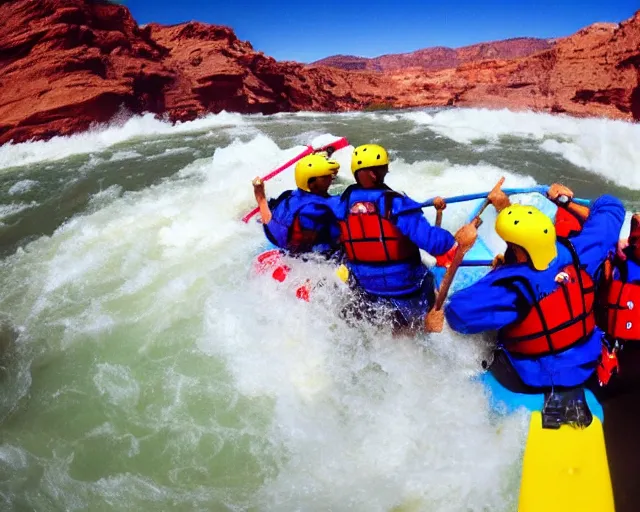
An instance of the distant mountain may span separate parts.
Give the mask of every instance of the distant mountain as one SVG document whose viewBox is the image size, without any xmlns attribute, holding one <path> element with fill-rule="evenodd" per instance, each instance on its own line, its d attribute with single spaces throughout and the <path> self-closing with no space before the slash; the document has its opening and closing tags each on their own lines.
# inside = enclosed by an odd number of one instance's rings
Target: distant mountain
<svg viewBox="0 0 640 512">
<path fill-rule="evenodd" d="M 411 68 L 420 68 L 428 70 L 438 70 L 457 67 L 462 64 L 491 59 L 512 59 L 529 56 L 539 51 L 550 49 L 553 44 L 550 40 L 523 37 L 491 42 L 481 43 L 455 49 L 444 47 L 430 47 L 407 53 L 382 55 L 374 58 L 367 58 L 348 55 L 337 55 L 328 57 L 312 63 L 310 66 L 316 66 L 321 65 L 348 70 L 393 71 Z"/>
</svg>

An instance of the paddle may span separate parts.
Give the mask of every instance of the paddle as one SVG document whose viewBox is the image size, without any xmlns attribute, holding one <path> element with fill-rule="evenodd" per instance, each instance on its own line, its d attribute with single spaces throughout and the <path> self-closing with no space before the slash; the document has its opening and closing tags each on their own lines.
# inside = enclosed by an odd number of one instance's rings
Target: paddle
<svg viewBox="0 0 640 512">
<path fill-rule="evenodd" d="M 480 192 L 443 198 L 446 204 L 451 204 L 486 198 L 489 192 Z M 536 187 L 514 188 L 506 188 L 502 190 L 508 195 L 535 193 L 545 195 L 549 188 L 548 186 L 534 186 Z M 397 212 L 396 215 L 400 215 L 412 213 L 423 210 L 423 208 L 435 206 L 436 197 L 429 199 L 410 208 Z M 572 202 L 584 206 L 590 206 L 590 200 L 573 197 Z"/>
<path fill-rule="evenodd" d="M 489 198 L 487 197 L 470 223 L 460 229 L 456 234 L 458 241 L 458 247 L 451 264 L 447 269 L 436 298 L 434 306 L 430 312 L 425 316 L 425 330 L 428 332 L 441 332 L 444 324 L 444 317 L 441 310 L 457 270 L 461 264 L 465 254 L 471 249 L 477 237 L 477 232 L 473 233 L 481 223 L 480 216 L 491 202 Z M 493 188 L 488 195 L 500 189 L 506 178 L 502 177 Z"/>
<path fill-rule="evenodd" d="M 444 209 L 446 209 L 446 204 L 445 200 L 438 196 L 433 201 L 433 205 L 436 209 L 436 220 L 435 224 L 437 227 L 441 227 Z"/>
<path fill-rule="evenodd" d="M 295 163 L 306 156 L 313 153 L 313 149 L 312 146 L 307 146 L 305 150 L 298 155 L 279 167 L 274 170 L 260 179 L 262 183 L 263 182 L 267 181 Z M 241 220 L 246 223 L 256 214 L 260 211 L 260 206 L 258 206 L 244 216 Z"/>
<path fill-rule="evenodd" d="M 347 139 L 343 137 L 332 143 L 322 146 L 316 150 L 311 146 L 307 146 L 305 150 L 293 158 L 272 171 L 260 179 L 263 182 L 267 181 L 276 176 L 303 158 L 315 152 L 343 149 L 349 145 Z M 244 216 L 241 220 L 245 223 L 248 223 L 251 218 L 260 211 L 260 207 L 258 206 Z"/>
</svg>

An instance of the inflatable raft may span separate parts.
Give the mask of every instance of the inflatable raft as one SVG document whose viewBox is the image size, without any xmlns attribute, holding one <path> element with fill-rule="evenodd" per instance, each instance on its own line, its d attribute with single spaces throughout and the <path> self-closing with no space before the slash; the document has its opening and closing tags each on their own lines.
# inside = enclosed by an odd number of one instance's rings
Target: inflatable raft
<svg viewBox="0 0 640 512">
<path fill-rule="evenodd" d="M 494 411 L 507 415 L 523 407 L 530 411 L 529 431 L 523 457 L 519 504 L 519 512 L 565 512 L 570 510 L 611 512 L 615 509 L 603 429 L 604 416 L 602 406 L 591 392 L 580 388 L 556 393 L 529 395 L 511 392 L 502 386 L 489 371 L 478 377 L 486 389 Z M 468 286 L 486 274 L 495 255 L 504 252 L 506 245 L 493 230 L 495 211 L 490 208 L 484 214 L 477 241 L 465 257 L 449 292 Z M 264 250 L 255 258 L 254 271 L 261 274 L 270 274 L 272 278 L 282 282 L 286 280 L 290 270 L 281 251 L 273 246 L 265 245 Z M 502 189 L 516 202 L 534 205 L 554 220 L 558 208 L 544 196 L 548 187 L 540 186 L 526 189 Z M 470 220 L 475 216 L 488 192 L 446 198 L 447 205 L 466 202 Z M 312 300 L 313 283 L 306 281 L 296 287 L 296 297 L 307 301 Z M 445 273 L 444 268 L 433 267 L 438 287 Z M 433 205 L 433 199 L 419 205 L 424 209 Z"/>
</svg>

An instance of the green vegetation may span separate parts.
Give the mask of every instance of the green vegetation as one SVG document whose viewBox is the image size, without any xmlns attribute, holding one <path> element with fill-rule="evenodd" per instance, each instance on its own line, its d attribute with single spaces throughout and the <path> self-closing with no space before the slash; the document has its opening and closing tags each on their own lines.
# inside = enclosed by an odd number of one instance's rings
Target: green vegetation
<svg viewBox="0 0 640 512">
<path fill-rule="evenodd" d="M 370 111 L 389 110 L 394 108 L 392 104 L 388 102 L 375 102 L 368 105 L 363 109 L 366 111 Z"/>
</svg>

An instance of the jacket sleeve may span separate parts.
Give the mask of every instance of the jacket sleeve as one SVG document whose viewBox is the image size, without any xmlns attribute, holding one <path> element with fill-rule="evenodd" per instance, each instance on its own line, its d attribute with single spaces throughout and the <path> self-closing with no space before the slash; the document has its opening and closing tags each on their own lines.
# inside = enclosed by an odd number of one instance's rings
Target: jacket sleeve
<svg viewBox="0 0 640 512">
<path fill-rule="evenodd" d="M 453 235 L 446 230 L 436 226 L 431 226 L 420 210 L 410 213 L 397 215 L 396 224 L 400 231 L 412 241 L 420 248 L 435 256 L 443 254 L 452 248 L 455 243 Z M 392 214 L 420 206 L 416 202 L 405 196 L 401 196 L 394 198 L 392 205 Z"/>
<path fill-rule="evenodd" d="M 582 264 L 586 266 L 586 270 L 593 276 L 610 252 L 614 251 L 619 238 L 625 215 L 624 207 L 621 201 L 613 196 L 603 195 L 595 201 L 580 233 L 571 239 Z"/>
<path fill-rule="evenodd" d="M 528 312 L 530 305 L 514 288 L 504 286 L 495 283 L 496 277 L 499 277 L 499 271 L 492 271 L 486 276 L 470 286 L 454 293 L 445 307 L 445 318 L 452 329 L 463 334 L 471 334 L 500 329 L 519 320 L 523 312 Z"/>
<path fill-rule="evenodd" d="M 340 195 L 336 195 L 328 198 L 327 203 L 333 214 L 337 219 L 344 219 L 346 216 L 347 202 L 343 200 Z"/>
</svg>

